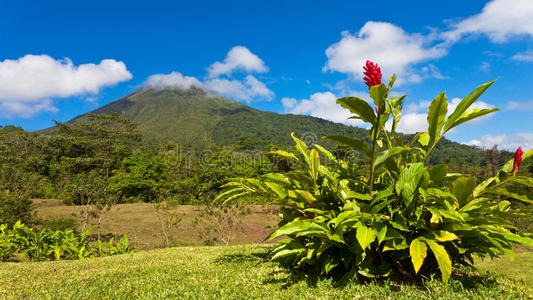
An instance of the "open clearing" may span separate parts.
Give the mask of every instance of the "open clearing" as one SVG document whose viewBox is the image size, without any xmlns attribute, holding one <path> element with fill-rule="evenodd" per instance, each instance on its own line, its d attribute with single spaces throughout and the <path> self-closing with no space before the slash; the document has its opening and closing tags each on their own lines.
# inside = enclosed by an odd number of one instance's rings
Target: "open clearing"
<svg viewBox="0 0 533 300">
<path fill-rule="evenodd" d="M 159 219 L 154 204 L 148 203 L 115 204 L 110 211 L 105 214 L 102 220 L 102 235 L 109 237 L 116 237 L 127 233 L 131 246 L 143 249 L 151 249 L 164 247 L 165 243 Z M 262 243 L 267 236 L 272 232 L 271 226 L 276 225 L 279 221 L 275 208 L 258 205 L 251 205 L 246 207 L 247 214 L 241 218 L 242 226 L 233 232 L 234 237 L 229 244 L 243 244 Z M 199 222 L 195 225 L 194 221 L 202 212 L 202 206 L 182 205 L 175 210 L 182 219 L 173 229 L 171 233 L 173 238 L 171 244 L 175 246 L 191 246 L 204 245 L 207 238 L 200 233 L 211 225 L 212 221 L 203 217 L 198 218 Z M 76 219 L 80 225 L 82 221 L 80 213 L 83 207 L 64 205 L 61 200 L 46 200 L 36 199 L 35 202 L 37 218 L 46 218 L 63 217 Z M 94 228 L 91 234 L 97 234 Z M 97 221 L 93 219 L 93 225 Z"/>
<path fill-rule="evenodd" d="M 180 247 L 137 252 L 133 254 L 73 261 L 64 261 L 37 263 L 0 263 L 0 298 L 65 299 L 91 299 L 108 298 L 112 299 L 143 298 L 217 298 L 265 298 L 349 299 L 366 298 L 387 299 L 508 299 L 527 298 L 533 295 L 530 277 L 526 283 L 519 280 L 531 273 L 532 252 L 518 253 L 515 262 L 510 265 L 499 260 L 489 264 L 481 263 L 483 272 L 462 272 L 454 275 L 448 286 L 437 280 L 430 280 L 421 285 L 411 285 L 385 282 L 361 284 L 352 283 L 338 288 L 330 279 L 291 272 L 266 258 L 270 245 L 240 245 L 223 247 Z M 502 267 L 507 269 L 505 277 L 486 273 L 486 270 L 497 270 Z"/>
</svg>

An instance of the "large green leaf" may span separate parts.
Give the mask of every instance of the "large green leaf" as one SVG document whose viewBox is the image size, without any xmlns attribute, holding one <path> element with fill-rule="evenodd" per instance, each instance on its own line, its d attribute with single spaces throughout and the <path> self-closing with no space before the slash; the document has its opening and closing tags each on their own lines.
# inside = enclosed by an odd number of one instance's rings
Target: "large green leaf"
<svg viewBox="0 0 533 300">
<path fill-rule="evenodd" d="M 519 194 L 514 192 L 512 192 L 502 187 L 500 187 L 495 189 L 489 190 L 490 193 L 494 193 L 497 194 L 511 198 L 527 203 L 532 203 L 533 205 L 533 199 L 530 199 L 527 195 L 523 194 Z"/>
<path fill-rule="evenodd" d="M 291 182 L 291 180 L 284 175 L 280 173 L 269 173 L 262 176 L 265 179 L 279 183 L 284 184 L 290 184 Z"/>
<path fill-rule="evenodd" d="M 444 126 L 444 132 L 447 132 L 455 122 L 480 96 L 496 81 L 494 80 L 482 85 L 478 87 L 472 92 L 468 95 L 459 103 L 454 111 L 448 118 Z"/>
<path fill-rule="evenodd" d="M 375 240 L 377 236 L 377 232 L 375 229 L 367 227 L 363 225 L 361 225 L 357 227 L 356 238 L 363 249 L 365 249 Z"/>
<path fill-rule="evenodd" d="M 445 248 L 442 246 L 431 240 L 425 240 L 425 241 L 432 251 L 436 259 L 440 269 L 442 277 L 442 281 L 446 283 L 449 279 L 451 275 L 452 269 L 452 263 L 450 258 Z"/>
<path fill-rule="evenodd" d="M 373 200 L 373 199 L 370 195 L 366 194 L 358 193 L 353 191 L 349 191 L 346 196 L 346 199 L 353 199 L 369 201 Z"/>
<path fill-rule="evenodd" d="M 461 177 L 455 180 L 452 184 L 452 192 L 458 201 L 461 206 L 463 206 L 468 202 L 471 197 L 476 186 L 476 182 L 474 178 L 465 176 L 466 177 Z"/>
<path fill-rule="evenodd" d="M 440 230 L 436 230 L 438 231 L 433 231 L 431 234 L 435 240 L 439 241 L 440 242 L 444 242 L 451 241 L 459 239 L 459 237 L 453 233 L 448 231 Z"/>
<path fill-rule="evenodd" d="M 297 198 L 301 200 L 307 204 L 307 205 L 312 206 L 315 201 L 316 203 L 316 198 L 309 192 L 305 190 L 295 190 L 293 191 Z"/>
<path fill-rule="evenodd" d="M 309 164 L 310 160 L 310 154 L 307 146 L 306 143 L 297 138 L 296 137 L 293 131 L 291 134 L 291 135 L 293 139 L 296 143 L 296 149 L 301 153 L 308 164 Z"/>
<path fill-rule="evenodd" d="M 514 177 L 510 177 L 510 181 L 528 186 L 529 187 L 533 187 L 533 179 L 532 177 L 520 176 L 512 176 Z"/>
<path fill-rule="evenodd" d="M 403 104 L 403 99 L 407 96 L 405 95 L 397 99 L 395 99 L 391 101 L 392 113 L 393 116 L 391 128 L 391 133 L 394 133 L 401 118 L 402 113 L 402 109 L 401 105 Z"/>
<path fill-rule="evenodd" d="M 310 165 L 309 163 L 311 177 L 316 181 L 318 178 L 319 169 L 320 165 L 320 161 L 318 152 L 316 149 L 312 149 L 310 152 Z"/>
<path fill-rule="evenodd" d="M 282 258 L 288 257 L 295 256 L 301 253 L 305 250 L 304 248 L 300 248 L 298 249 L 284 249 L 279 251 L 275 253 L 271 259 L 272 260 L 279 260 Z"/>
<path fill-rule="evenodd" d="M 430 176 L 430 180 L 434 182 L 436 184 L 438 184 L 445 178 L 448 171 L 448 165 L 444 164 L 440 164 L 433 166 L 429 172 Z"/>
<path fill-rule="evenodd" d="M 271 240 L 281 236 L 290 235 L 298 233 L 304 231 L 312 230 L 313 231 L 323 231 L 327 234 L 328 230 L 322 226 L 310 220 L 302 220 L 300 221 L 296 221 L 286 224 L 271 234 L 268 238 L 268 240 Z"/>
<path fill-rule="evenodd" d="M 374 161 L 374 167 L 377 167 L 388 159 L 397 155 L 403 152 L 408 151 L 411 149 L 407 147 L 394 147 L 392 148 L 379 153 Z"/>
<path fill-rule="evenodd" d="M 426 170 L 422 162 L 414 164 L 403 170 L 396 184 L 396 190 L 397 194 L 401 195 L 406 205 L 409 206 L 412 201 L 415 194 L 418 188 L 420 182 L 423 177 Z"/>
<path fill-rule="evenodd" d="M 385 103 L 388 90 L 384 83 L 379 85 L 375 85 L 371 87 L 369 93 L 375 104 L 377 108 L 378 107 L 382 107 Z"/>
<path fill-rule="evenodd" d="M 286 158 L 297 159 L 296 155 L 295 155 L 292 153 L 282 150 L 276 150 L 274 151 L 270 151 L 269 154 L 273 154 L 282 156 Z"/>
<path fill-rule="evenodd" d="M 364 121 L 371 124 L 376 124 L 376 116 L 371 106 L 364 100 L 357 97 L 344 97 L 335 101 L 338 103 L 344 108 L 348 109 L 359 118 Z"/>
<path fill-rule="evenodd" d="M 424 133 L 419 133 L 414 137 L 418 136 L 418 141 L 421 145 L 425 147 L 429 145 L 430 137 L 429 133 L 427 132 L 422 132 Z M 412 139 L 415 140 L 415 138 Z"/>
<path fill-rule="evenodd" d="M 360 221 L 361 217 L 360 213 L 356 211 L 351 210 L 349 211 L 345 211 L 341 213 L 335 218 L 330 221 L 331 223 L 335 224 L 335 228 L 336 228 L 348 222 L 356 222 Z"/>
<path fill-rule="evenodd" d="M 429 107 L 427 119 L 428 123 L 428 131 L 430 139 L 429 140 L 429 145 L 433 144 L 438 136 L 440 136 L 442 127 L 444 125 L 447 112 L 448 104 L 446 96 L 444 92 L 436 97 L 431 103 Z"/>
<path fill-rule="evenodd" d="M 416 275 L 417 274 L 423 263 L 427 255 L 427 244 L 419 239 L 414 239 L 411 243 L 409 249 L 411 258 L 415 271 Z"/>
<path fill-rule="evenodd" d="M 334 155 L 329 151 L 319 145 L 315 144 L 314 143 L 314 147 L 319 150 L 322 154 L 326 156 L 327 159 L 333 162 L 338 163 L 338 162 Z"/>
<path fill-rule="evenodd" d="M 525 246 L 533 247 L 533 239 L 515 234 L 513 233 L 502 233 L 503 236 L 507 239 Z"/>
<path fill-rule="evenodd" d="M 368 156 L 370 156 L 370 149 L 368 145 L 364 142 L 353 138 L 341 135 L 329 135 L 331 136 L 326 136 L 325 138 L 338 142 L 342 144 L 347 145 L 364 154 Z"/>
<path fill-rule="evenodd" d="M 500 110 L 495 108 L 493 109 L 474 109 L 466 111 L 457 119 L 451 124 L 448 126 L 447 130 L 449 130 L 461 124 L 466 122 L 494 112 L 499 111 Z"/>
<path fill-rule="evenodd" d="M 281 199 L 282 199 L 286 198 L 287 194 L 286 190 L 280 185 L 276 183 L 270 182 L 265 182 L 265 185 L 271 190 Z"/>
</svg>

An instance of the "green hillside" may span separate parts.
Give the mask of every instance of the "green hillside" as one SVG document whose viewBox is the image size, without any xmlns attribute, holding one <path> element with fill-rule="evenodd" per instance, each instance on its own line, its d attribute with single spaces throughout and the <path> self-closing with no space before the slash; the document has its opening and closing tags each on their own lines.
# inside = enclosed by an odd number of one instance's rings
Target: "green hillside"
<svg viewBox="0 0 533 300">
<path fill-rule="evenodd" d="M 193 88 L 188 90 L 174 89 L 150 89 L 144 88 L 108 104 L 92 112 L 96 114 L 107 114 L 113 112 L 119 113 L 138 124 L 140 132 L 149 140 L 177 143 L 199 149 L 212 145 L 220 145 L 235 144 L 243 137 L 257 140 L 259 148 L 264 148 L 270 144 L 289 146 L 293 144 L 289 134 L 293 131 L 309 143 L 319 143 L 330 147 L 335 145 L 320 138 L 326 135 L 335 134 L 341 134 L 367 140 L 368 130 L 336 123 L 310 116 L 286 114 L 281 114 L 257 110 L 241 103 L 218 96 L 208 91 Z M 438 146 L 429 162 L 433 163 L 451 160 L 457 163 L 479 166 L 485 163 L 485 154 L 479 149 L 445 140 Z M 68 122 L 78 122 L 86 119 L 86 115 L 81 115 Z M 48 133 L 52 131 L 48 129 L 41 132 Z"/>
</svg>

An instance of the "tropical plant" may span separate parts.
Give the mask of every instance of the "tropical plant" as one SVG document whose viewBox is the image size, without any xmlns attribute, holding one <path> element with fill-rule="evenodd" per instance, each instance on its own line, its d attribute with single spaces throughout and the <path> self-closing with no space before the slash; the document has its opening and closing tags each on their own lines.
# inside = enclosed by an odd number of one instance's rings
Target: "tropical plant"
<svg viewBox="0 0 533 300">
<path fill-rule="evenodd" d="M 71 230 L 59 231 L 51 231 L 44 229 L 39 231 L 35 231 L 20 222 L 16 222 L 10 231 L 5 224 L 0 233 L 4 240 L 11 250 L 10 256 L 6 255 L 5 260 L 14 254 L 18 254 L 22 258 L 26 258 L 32 261 L 41 261 L 65 259 L 78 259 L 87 257 L 89 254 L 89 248 L 87 238 L 90 231 L 88 230 L 80 234 L 75 233 Z M 0 249 L 8 249 L 4 245 L 0 245 Z"/>
<path fill-rule="evenodd" d="M 400 120 L 405 96 L 389 96 L 397 76 L 392 76 L 388 85 L 381 84 L 381 70 L 369 61 L 365 68 L 365 81 L 369 87 L 369 95 L 375 105 L 375 110 L 365 100 L 355 97 L 340 98 L 336 102 L 351 112 L 353 119 L 359 119 L 371 125 L 370 137 L 371 145 L 348 136 L 334 135 L 326 138 L 354 148 L 368 159 L 368 170 L 361 169 L 358 165 L 338 159 L 329 151 L 316 144 L 311 148 L 292 134 L 299 154 L 279 150 L 271 152 L 298 163 L 302 168 L 283 173 L 272 173 L 256 178 L 242 178 L 226 184 L 216 201 L 231 202 L 249 194 L 271 198 L 273 203 L 281 206 L 279 228 L 268 237 L 274 239 L 286 236 L 272 252 L 272 259 L 281 261 L 296 268 L 307 269 L 338 276 L 343 280 L 390 277 L 412 279 L 423 274 L 428 275 L 440 273 L 443 281 L 447 282 L 451 276 L 454 265 L 472 265 L 474 257 L 493 257 L 506 254 L 513 258 L 513 244 L 533 246 L 532 233 L 518 233 L 508 219 L 518 216 L 533 216 L 530 208 L 515 208 L 507 198 L 533 203 L 527 196 L 511 192 L 507 188 L 511 182 L 533 187 L 533 180 L 529 175 L 518 173 L 519 164 L 533 156 L 533 149 L 522 154 L 521 149 L 495 175 L 481 182 L 465 174 L 448 172 L 448 166 L 444 164 L 428 166 L 427 160 L 431 152 L 447 132 L 459 125 L 493 112 L 498 109 L 468 109 L 494 81 L 481 85 L 463 99 L 452 113 L 448 115 L 448 102 L 444 93 L 437 96 L 430 104 L 427 117 L 428 131 L 416 134 L 410 141 L 405 141 L 395 131 Z M 495 195 L 503 196 L 501 201 Z"/>
<path fill-rule="evenodd" d="M 97 245 L 93 248 L 92 248 L 94 255 L 99 257 L 104 256 L 110 256 L 114 255 L 127 254 L 132 252 L 135 250 L 129 246 L 129 242 L 127 236 L 123 235 L 121 239 L 116 242 L 115 243 L 114 238 L 110 239 L 107 245 L 107 248 L 103 246 L 102 240 L 98 240 Z"/>
<path fill-rule="evenodd" d="M 73 260 L 87 258 L 93 256 L 105 256 L 129 253 L 133 251 L 129 246 L 126 234 L 116 244 L 112 238 L 105 248 L 99 240 L 96 246 L 90 245 L 88 238 L 91 229 L 86 230 L 81 233 L 77 233 L 70 229 L 64 230 L 51 231 L 46 229 L 36 231 L 26 226 L 19 221 L 13 225 L 11 229 L 5 224 L 0 224 L 0 262 L 18 257 L 27 259 L 31 261 L 44 261 L 65 259 L 66 260 Z"/>
<path fill-rule="evenodd" d="M 4 261 L 9 259 L 13 256 L 17 249 L 16 245 L 13 241 L 12 235 L 8 228 L 8 224 L 0 224 L 0 261 Z"/>
</svg>

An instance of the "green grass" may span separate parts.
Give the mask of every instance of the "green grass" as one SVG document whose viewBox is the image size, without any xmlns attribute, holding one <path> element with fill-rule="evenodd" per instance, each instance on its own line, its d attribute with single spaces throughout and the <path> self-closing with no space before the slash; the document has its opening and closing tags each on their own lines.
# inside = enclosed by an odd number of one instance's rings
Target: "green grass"
<svg viewBox="0 0 533 300">
<path fill-rule="evenodd" d="M 502 257 L 495 259 L 485 259 L 476 263 L 476 267 L 481 271 L 489 271 L 503 276 L 509 278 L 522 281 L 528 286 L 533 286 L 533 252 L 520 252 L 522 253 L 517 253 L 515 259 L 511 260 L 507 257 Z"/>
<path fill-rule="evenodd" d="M 533 290 L 522 282 L 511 279 L 512 275 L 529 274 L 533 252 L 517 253 L 517 260 L 511 265 L 502 265 L 508 272 L 509 277 L 466 271 L 456 274 L 446 286 L 437 280 L 429 280 L 420 285 L 391 283 L 385 282 L 361 284 L 352 283 L 338 288 L 331 279 L 291 272 L 266 258 L 269 245 L 241 245 L 225 247 L 181 247 L 144 251 L 128 255 L 72 261 L 65 261 L 38 263 L 0 263 L 0 298 L 67 299 L 91 299 L 106 298 L 115 299 L 138 298 L 198 298 L 203 299 L 238 298 L 260 298 L 277 299 L 281 298 L 326 299 L 344 298 L 349 299 L 484 299 L 503 298 L 507 299 L 526 298 L 533 294 Z M 494 265 L 482 264 L 486 270 L 497 270 L 501 265 L 497 260 Z"/>
</svg>

